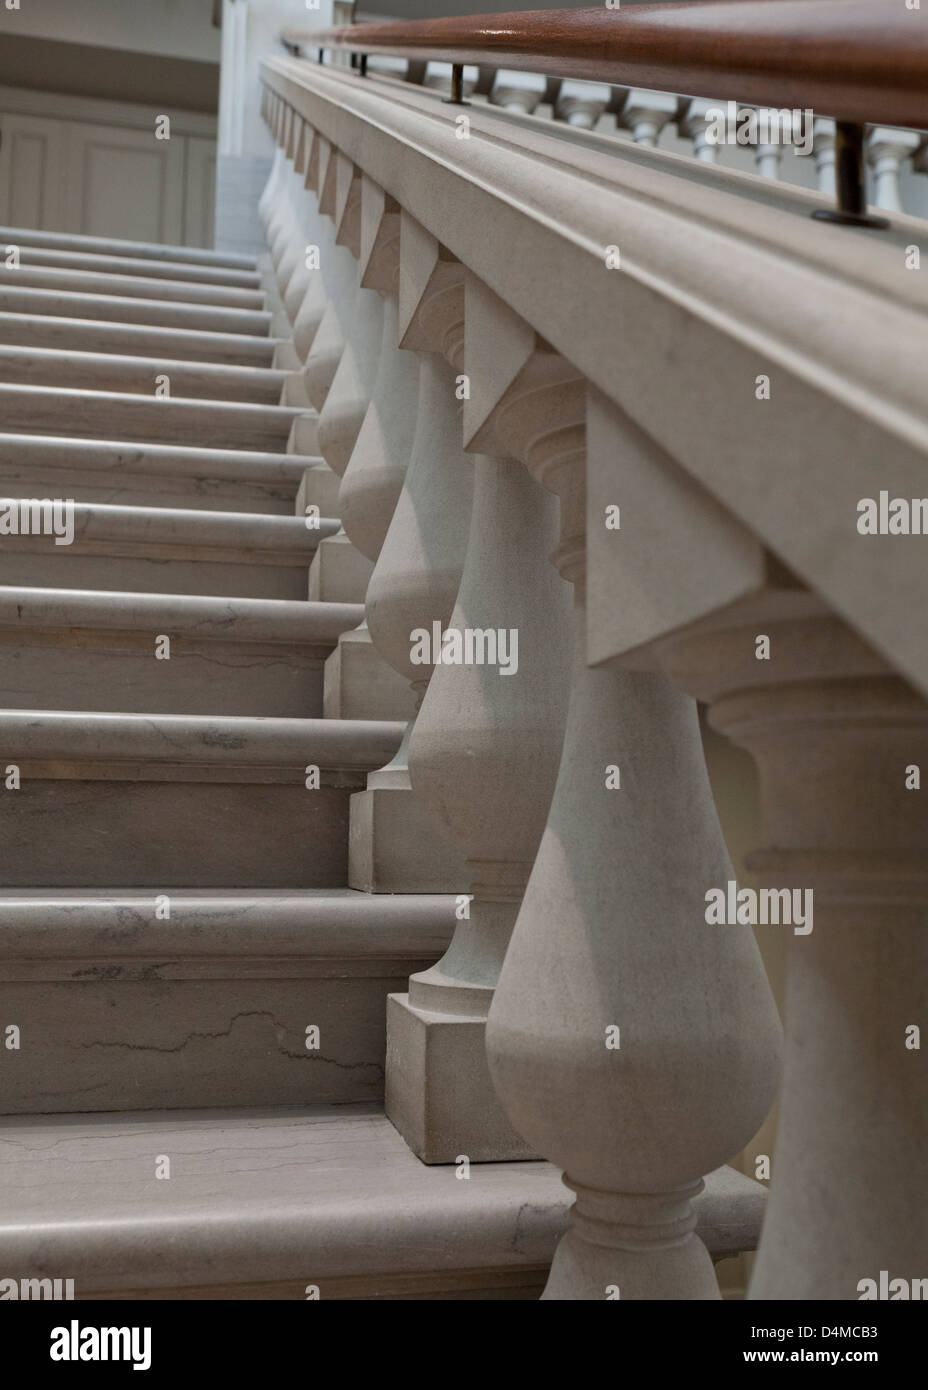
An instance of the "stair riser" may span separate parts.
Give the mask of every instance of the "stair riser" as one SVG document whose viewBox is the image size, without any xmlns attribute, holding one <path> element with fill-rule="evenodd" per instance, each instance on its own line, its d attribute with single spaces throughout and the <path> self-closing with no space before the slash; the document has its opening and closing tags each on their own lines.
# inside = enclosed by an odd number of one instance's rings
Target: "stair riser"
<svg viewBox="0 0 928 1390">
<path fill-rule="evenodd" d="M 101 543 L 102 554 L 85 554 L 78 543 L 70 547 L 25 550 L 23 542 L 34 543 L 31 538 L 5 539 L 0 552 L 0 573 L 6 585 L 155 593 L 295 599 L 306 598 L 308 563 L 287 565 L 261 562 L 257 552 L 243 553 L 239 560 L 192 560 L 179 553 L 176 558 L 147 558 L 116 552 L 143 548 L 126 543 L 108 553 Z"/>
<path fill-rule="evenodd" d="M 230 715 L 307 718 L 323 717 L 323 664 L 330 648 L 295 644 L 264 644 L 205 642 L 172 636 L 168 625 L 162 631 L 172 638 L 170 660 L 155 659 L 155 640 L 161 631 L 148 634 L 79 630 L 57 633 L 0 630 L 0 707 L 9 709 L 61 710 L 204 715 Z"/>
<path fill-rule="evenodd" d="M 201 361 L 215 364 L 272 367 L 276 340 L 239 334 L 185 332 L 134 323 L 95 321 L 83 318 L 57 318 L 50 314 L 0 313 L 0 344 L 23 347 L 169 358 L 186 361 Z"/>
<path fill-rule="evenodd" d="M 134 474 L 115 469 L 107 471 L 23 468 L 16 470 L 0 464 L 0 496 L 9 498 L 70 497 L 78 503 L 189 509 L 204 511 L 226 511 L 286 516 L 294 516 L 294 498 L 299 483 L 237 483 L 228 480 L 191 475 L 187 478 Z"/>
<path fill-rule="evenodd" d="M 56 974 L 69 968 L 74 980 L 0 984 L 0 1014 L 20 1025 L 28 1067 L 6 1070 L 1 1106 L 3 1114 L 17 1114 L 228 1106 L 298 1105 L 381 1101 L 383 1093 L 386 995 L 404 989 L 410 972 L 427 968 L 429 960 L 394 963 L 376 961 L 354 979 L 362 963 L 352 960 L 319 979 L 319 961 L 286 966 L 297 978 L 262 977 L 269 964 L 249 961 L 231 965 L 223 978 L 198 980 L 170 978 L 184 962 L 160 960 L 129 965 L 97 961 L 65 962 Z M 319 1027 L 319 1050 L 307 1050 L 307 1028 Z"/>
<path fill-rule="evenodd" d="M 95 780 L 41 777 L 29 764 L 22 764 L 20 789 L 0 791 L 0 842 L 5 847 L 0 869 L 0 887 L 140 887 L 164 891 L 165 885 L 181 887 L 336 887 L 347 883 L 348 788 L 327 786 L 307 791 L 296 767 L 292 783 Z M 114 768 L 101 765 L 92 775 L 113 777 Z M 139 778 L 153 775 L 142 765 Z M 363 784 L 355 777 L 353 790 Z"/>
</svg>

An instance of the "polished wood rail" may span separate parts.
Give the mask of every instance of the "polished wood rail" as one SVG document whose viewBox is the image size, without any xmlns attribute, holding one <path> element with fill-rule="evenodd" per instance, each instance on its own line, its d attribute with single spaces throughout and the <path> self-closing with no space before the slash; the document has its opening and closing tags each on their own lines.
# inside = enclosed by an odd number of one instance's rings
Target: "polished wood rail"
<svg viewBox="0 0 928 1390">
<path fill-rule="evenodd" d="M 641 5 L 524 12 L 312 30 L 288 28 L 280 35 L 286 44 L 311 50 L 340 49 L 359 54 L 389 54 L 407 58 L 513 69 L 712 98 L 734 97 L 748 104 L 808 108 L 843 121 L 880 123 L 919 128 L 928 127 L 928 11 L 909 10 L 903 0 L 709 0 L 705 3 Z"/>
</svg>

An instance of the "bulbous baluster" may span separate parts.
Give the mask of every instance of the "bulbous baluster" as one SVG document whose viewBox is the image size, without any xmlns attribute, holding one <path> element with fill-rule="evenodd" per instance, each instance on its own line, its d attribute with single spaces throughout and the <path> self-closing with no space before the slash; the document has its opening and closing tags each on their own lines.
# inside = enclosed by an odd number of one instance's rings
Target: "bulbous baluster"
<svg viewBox="0 0 928 1390">
<path fill-rule="evenodd" d="M 694 1201 L 705 1175 L 739 1151 L 759 1127 L 772 1101 L 777 1078 L 777 1019 L 753 936 L 742 928 L 709 927 L 705 919 L 705 891 L 731 874 L 705 770 L 695 704 L 658 672 L 593 669 L 586 665 L 584 456 L 581 411 L 583 384 L 566 376 L 561 411 L 573 424 L 573 444 L 553 469 L 540 449 L 526 462 L 564 500 L 563 535 L 556 561 L 575 586 L 574 669 L 563 755 L 550 813 L 490 1011 L 486 1041 L 493 1082 L 515 1127 L 536 1149 L 565 1170 L 565 1182 L 576 1194 L 568 1231 L 557 1247 L 545 1298 L 718 1298 L 711 1260 L 695 1233 Z M 634 451 L 652 451 L 654 469 L 667 467 L 658 450 L 598 396 L 588 407 L 589 456 L 617 466 Z M 523 371 L 545 372 L 537 357 Z M 514 324 L 509 338 L 518 347 L 520 328 Z M 557 380 L 556 360 L 546 370 Z"/>
</svg>

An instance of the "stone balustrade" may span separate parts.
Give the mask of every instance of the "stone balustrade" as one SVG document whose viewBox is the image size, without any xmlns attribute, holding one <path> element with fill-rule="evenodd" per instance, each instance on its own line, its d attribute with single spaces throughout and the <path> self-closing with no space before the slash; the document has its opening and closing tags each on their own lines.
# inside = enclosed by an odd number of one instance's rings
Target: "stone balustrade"
<svg viewBox="0 0 928 1390">
<path fill-rule="evenodd" d="M 458 926 L 444 957 L 389 1000 L 386 1112 L 425 1163 L 548 1157 L 577 1196 L 547 1284 L 547 1298 L 717 1298 L 719 1289 L 692 1205 L 706 1180 L 748 1145 L 769 1112 L 780 1080 L 781 1026 L 750 926 L 775 907 L 789 954 L 781 1114 L 767 1219 L 751 1290 L 753 1298 L 855 1299 L 861 1278 L 924 1275 L 925 1065 L 911 1040 L 924 1015 L 927 813 L 918 787 L 928 724 L 924 564 L 914 536 L 859 529 L 862 500 L 923 494 L 928 431 L 923 360 L 928 291 L 905 264 L 921 225 L 898 211 L 900 166 L 921 148 L 919 137 L 877 128 L 866 147 L 891 230 L 865 235 L 810 218 L 834 183 L 834 127 L 817 120 L 809 168 L 822 193 L 779 182 L 780 144 L 757 145 L 755 173 L 732 170 L 707 135 L 708 102 L 467 70 L 466 108 L 447 101 L 447 73 L 430 63 L 424 85 L 284 58 L 264 62 L 265 116 L 280 148 L 260 212 L 325 462 L 337 475 L 346 538 L 373 567 L 365 596 L 370 641 L 418 708 L 401 752 L 353 798 L 354 884 L 370 891 L 459 892 Z M 752 753 L 759 771 L 763 842 L 753 862 L 764 890 L 738 889 L 707 778 L 696 700 L 716 727 Z M 691 144 L 692 161 L 655 148 L 668 127 Z"/>
</svg>

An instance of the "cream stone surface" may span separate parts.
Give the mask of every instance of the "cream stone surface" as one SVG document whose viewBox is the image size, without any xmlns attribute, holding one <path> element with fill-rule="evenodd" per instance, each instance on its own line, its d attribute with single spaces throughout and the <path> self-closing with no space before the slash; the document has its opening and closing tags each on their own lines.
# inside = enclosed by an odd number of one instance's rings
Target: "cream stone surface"
<svg viewBox="0 0 928 1390">
<path fill-rule="evenodd" d="M 313 460 L 303 455 L 243 450 L 221 450 L 204 447 L 121 442 L 108 440 L 5 433 L 0 434 L 0 489 L 4 496 L 67 496 L 84 503 L 221 511 L 292 515 L 302 479 Z M 321 509 L 325 517 L 336 513 Z"/>
<path fill-rule="evenodd" d="M 108 588 L 172 594 L 200 593 L 230 596 L 295 599 L 306 590 L 306 569 L 322 536 L 336 532 L 338 522 L 322 519 L 317 529 L 309 530 L 299 518 L 147 507 L 76 504 L 73 509 L 74 537 L 72 544 L 57 544 L 55 535 L 26 533 L 5 538 L 3 577 L 11 584 L 85 588 Z"/>
<path fill-rule="evenodd" d="M 308 593 L 311 600 L 358 603 L 363 604 L 372 568 L 371 562 L 355 548 L 344 534 L 322 537 L 310 566 Z"/>
<path fill-rule="evenodd" d="M 163 357 L 175 360 L 271 368 L 277 340 L 260 332 L 250 335 L 230 331 L 161 326 L 129 322 L 111 322 L 67 317 L 63 311 L 60 317 L 37 308 L 33 312 L 21 310 L 0 312 L 0 333 L 6 346 L 116 354 L 124 352 L 132 356 Z"/>
<path fill-rule="evenodd" d="M 2 1106 L 5 1114 L 242 1105 L 344 1103 L 382 1098 L 385 996 L 414 968 L 431 963 L 447 944 L 453 926 L 453 901 L 429 895 L 376 898 L 346 891 L 194 891 L 161 885 L 156 892 L 0 892 L 0 1006 L 4 1017 L 29 1019 L 29 1066 L 6 1076 Z M 308 1048 L 306 1028 L 319 1028 L 318 1046 Z M 157 919 L 167 901 L 171 919 Z"/>
<path fill-rule="evenodd" d="M 349 719 L 378 719 L 401 720 L 408 719 L 414 711 L 414 698 L 406 684 L 385 661 L 373 644 L 366 628 L 357 627 L 341 634 L 325 664 L 324 711 L 326 718 Z"/>
<path fill-rule="evenodd" d="M 874 193 L 892 225 L 862 232 L 810 218 L 833 194 L 836 132 L 819 118 L 802 189 L 779 182 L 798 161 L 765 144 L 733 166 L 707 143 L 705 103 L 671 94 L 468 69 L 466 113 L 446 101 L 450 65 L 372 60 L 367 70 L 282 56 L 275 39 L 281 0 L 228 0 L 218 221 L 249 257 L 2 228 L 0 243 L 21 248 L 0 273 L 0 496 L 74 499 L 74 544 L 46 535 L 0 535 L 0 988 L 6 1081 L 0 1126 L 4 1274 L 75 1276 L 79 1297 L 321 1298 L 642 1300 L 856 1298 L 862 1278 L 923 1276 L 925 1084 L 917 1033 L 924 994 L 926 821 L 921 792 L 928 684 L 922 536 L 859 532 L 860 498 L 922 496 L 927 445 L 923 351 L 928 290 L 908 264 L 925 224 L 897 210 L 923 154 L 918 135 L 874 126 L 867 139 Z M 736 889 L 734 862 L 781 907 L 804 896 L 807 928 L 710 919 L 712 892 Z M 786 958 L 785 1047 L 764 964 Z M 716 728 L 712 785 L 703 754 L 706 719 Z M 746 1177 L 766 1149 L 773 1183 Z M 757 764 L 759 808 L 743 761 Z"/>
<path fill-rule="evenodd" d="M 905 786 L 916 748 L 924 747 L 928 717 L 925 701 L 865 642 L 806 590 L 771 586 L 659 645 L 658 658 L 673 678 L 709 704 L 711 723 L 752 752 L 759 768 L 762 842 L 750 861 L 765 884 L 799 884 L 814 896 L 814 930 L 802 936 L 790 932 L 787 961 L 785 1070 L 769 1213 L 749 1295 L 754 1299 L 857 1299 L 859 1282 L 885 1271 L 904 1280 L 918 1279 L 928 1241 L 926 1211 L 911 1198 L 925 1171 L 924 1132 L 925 1087 L 906 1031 L 918 1017 L 925 997 L 925 874 L 928 822 L 921 794 Z M 768 633 L 777 659 L 760 663 L 754 656 L 755 633 Z M 823 1184 L 830 1194 L 828 1203 L 815 1200 Z"/>
<path fill-rule="evenodd" d="M 234 599 L 0 587 L 0 705 L 13 708 L 109 710 L 145 713 L 155 698 L 162 713 L 318 717 L 323 714 L 323 666 L 341 631 L 355 626 L 363 611 L 360 606 L 275 600 Z M 170 638 L 169 660 L 157 660 L 156 645 L 162 636 Z"/>
<path fill-rule="evenodd" d="M 535 1296 L 566 1217 L 568 1199 L 556 1169 L 544 1163 L 481 1165 L 467 1181 L 456 1181 L 454 1168 L 421 1166 L 383 1116 L 372 1105 L 288 1111 L 175 1112 L 160 1116 L 95 1117 L 75 1123 L 62 1117 L 0 1123 L 9 1211 L 5 1255 L 11 1278 L 64 1268 L 72 1269 L 78 1295 L 208 1296 L 209 1288 L 230 1297 L 306 1297 L 306 1283 L 318 1284 L 321 1297 L 371 1297 L 381 1290 L 408 1296 L 506 1296 L 518 1273 L 523 1298 Z M 756 1238 L 763 1194 L 739 1175 L 721 1169 L 699 1202 L 706 1242 L 721 1254 Z M 151 1180 L 155 1154 L 174 1154 L 171 1183 Z M 75 1192 L 80 1194 L 84 1221 L 70 1219 Z"/>
<path fill-rule="evenodd" d="M 142 356 L 138 357 L 34 347 L 22 348 L 2 346 L 0 350 L 0 378 L 5 383 L 42 385 L 52 374 L 62 387 L 141 394 L 154 391 L 159 377 L 168 377 L 172 396 L 271 404 L 278 404 L 287 373 L 269 368 L 190 363 L 169 358 Z"/>
<path fill-rule="evenodd" d="M 322 461 L 304 469 L 297 492 L 294 511 L 298 517 L 306 517 L 308 506 L 318 508 L 318 516 L 330 518 L 338 516 L 338 478 Z"/>
<path fill-rule="evenodd" d="M 433 816 L 410 794 L 407 786 L 371 786 L 378 773 L 368 775 L 368 789 L 353 794 L 350 802 L 348 881 L 350 887 L 371 893 L 465 893 L 468 882 L 467 871 L 455 846 L 436 824 Z"/>
<path fill-rule="evenodd" d="M 90 437 L 98 437 L 102 430 L 119 439 L 147 442 L 199 444 L 219 448 L 284 450 L 295 417 L 304 412 L 301 407 L 165 398 L 156 398 L 154 372 L 151 393 L 137 394 L 113 391 L 52 388 L 48 386 L 0 384 L 0 418 L 5 430 Z"/>
<path fill-rule="evenodd" d="M 0 313 L 21 315 L 49 315 L 57 319 L 86 319 L 142 325 L 177 330 L 190 330 L 235 335 L 261 336 L 269 332 L 272 316 L 269 312 L 230 307 L 225 305 L 196 304 L 152 298 L 135 298 L 110 294 L 81 293 L 43 288 L 18 287 L 17 281 L 0 284 Z"/>
</svg>

